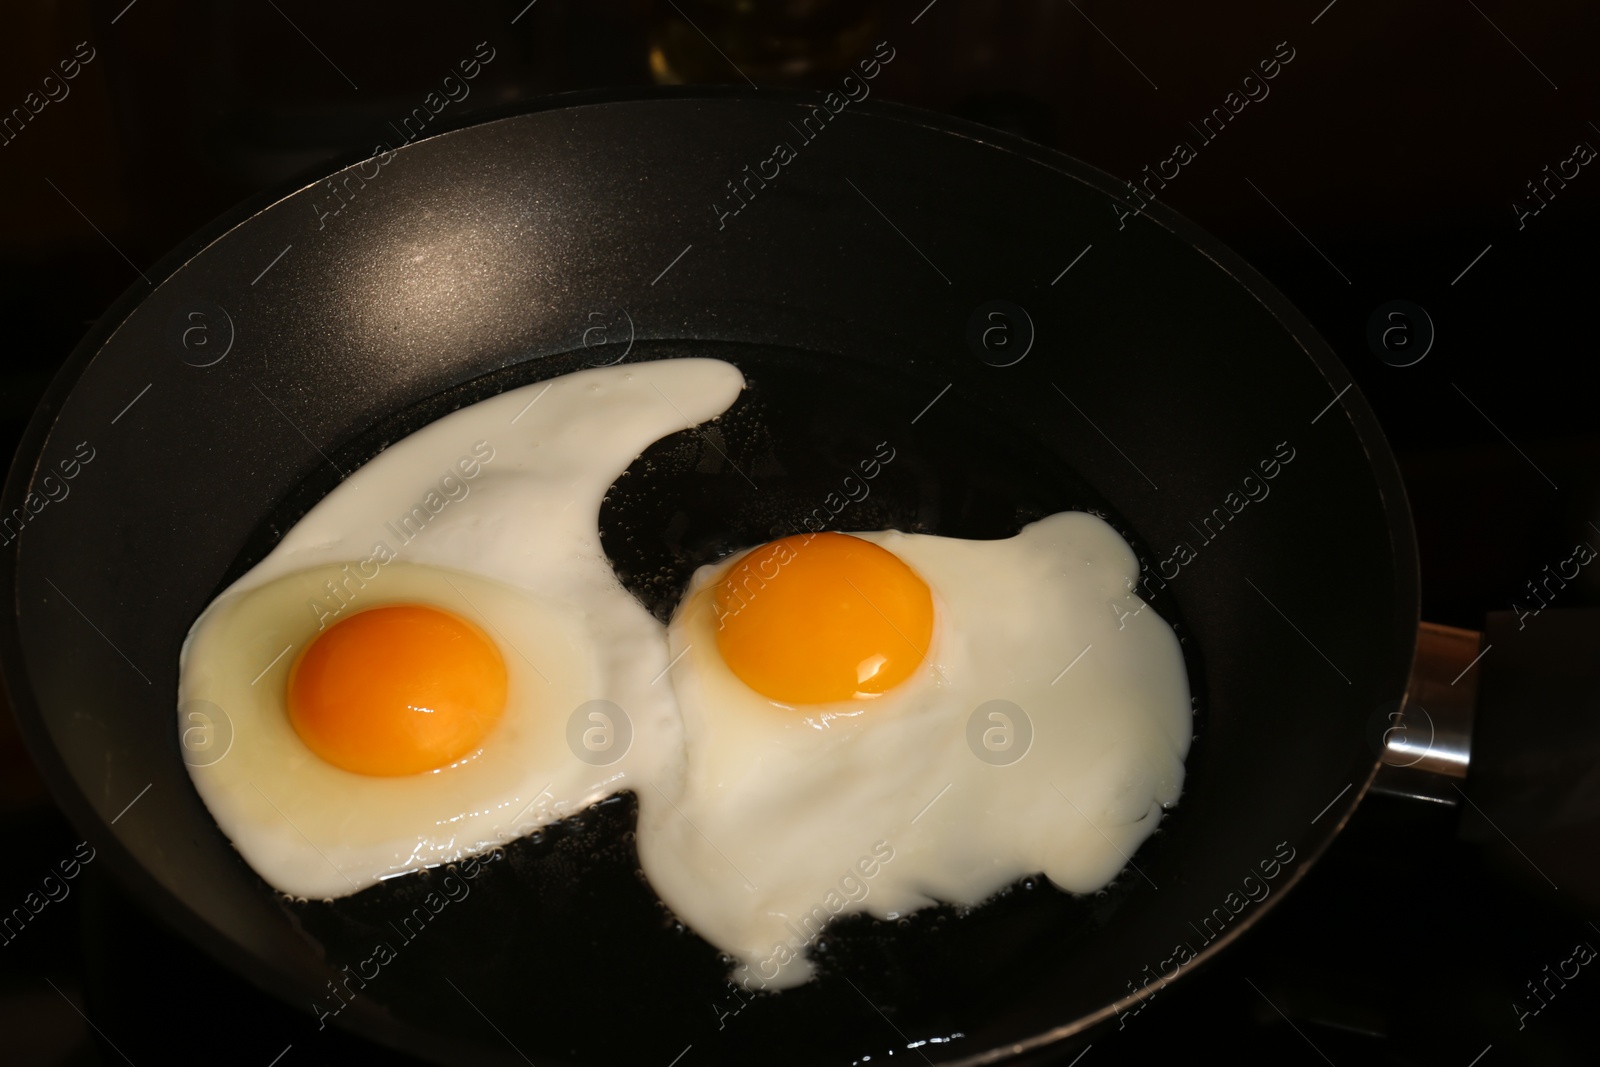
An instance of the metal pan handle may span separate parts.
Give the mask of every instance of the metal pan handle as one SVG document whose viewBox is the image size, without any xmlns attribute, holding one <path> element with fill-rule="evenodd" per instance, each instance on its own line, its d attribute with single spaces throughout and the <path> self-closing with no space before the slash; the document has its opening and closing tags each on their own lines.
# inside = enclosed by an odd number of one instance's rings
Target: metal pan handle
<svg viewBox="0 0 1600 1067">
<path fill-rule="evenodd" d="M 1489 613 L 1483 633 L 1425 623 L 1420 626 L 1417 653 L 1405 702 L 1387 725 L 1381 722 L 1382 764 L 1373 791 L 1462 807 L 1459 835 L 1470 840 L 1547 831 L 1600 819 L 1600 608 Z"/>
</svg>

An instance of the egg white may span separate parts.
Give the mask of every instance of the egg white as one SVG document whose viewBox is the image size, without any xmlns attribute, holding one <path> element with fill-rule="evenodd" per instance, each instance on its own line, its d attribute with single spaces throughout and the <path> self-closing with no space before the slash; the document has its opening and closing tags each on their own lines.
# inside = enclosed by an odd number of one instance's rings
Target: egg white
<svg viewBox="0 0 1600 1067">
<path fill-rule="evenodd" d="M 598 515 L 605 491 L 651 442 L 721 414 L 745 386 L 737 367 L 709 359 L 680 359 L 590 369 L 522 387 L 451 413 L 391 446 L 352 474 L 289 530 L 272 552 L 220 595 L 192 627 L 180 658 L 179 731 L 187 738 L 195 707 L 210 708 L 235 730 L 230 746 L 215 762 L 191 761 L 190 776 L 219 826 L 267 883 L 294 896 L 337 898 L 409 869 L 444 863 L 512 839 L 612 792 L 636 787 L 643 804 L 657 803 L 648 782 L 681 772 L 681 729 L 670 685 L 661 679 L 668 665 L 664 628 L 620 585 L 600 546 Z M 519 693 L 534 692 L 532 719 L 512 712 L 464 766 L 387 780 L 340 771 L 311 756 L 280 714 L 288 667 L 310 636 L 353 611 L 414 596 L 451 607 L 497 637 Z M 633 738 L 625 756 L 609 766 L 584 762 L 554 728 L 589 700 L 608 700 L 622 710 Z"/>
<path fill-rule="evenodd" d="M 657 894 L 692 927 L 737 960 L 734 978 L 751 988 L 783 988 L 805 981 L 813 971 L 804 953 L 831 917 L 858 910 L 889 919 L 936 901 L 975 905 L 1021 876 L 1041 872 L 1069 892 L 1092 892 L 1113 879 L 1179 796 L 1192 726 L 1188 684 L 1179 644 L 1170 626 L 1130 592 L 1137 558 L 1115 530 L 1095 516 L 1077 512 L 1052 515 L 1001 541 L 970 541 L 889 531 L 855 534 L 895 553 L 927 582 L 935 600 L 934 644 L 915 676 L 877 698 L 791 708 L 769 700 L 737 679 L 718 654 L 710 590 L 742 556 L 699 570 L 669 631 L 673 683 L 684 720 L 685 774 L 671 783 L 671 804 L 642 811 L 638 842 L 643 866 Z M 975 755 L 971 721 L 980 707 L 997 699 L 1017 705 L 1032 728 L 1032 742 L 1015 761 L 1001 766 Z M 979 726 L 998 744 L 1008 725 L 983 713 Z"/>
</svg>

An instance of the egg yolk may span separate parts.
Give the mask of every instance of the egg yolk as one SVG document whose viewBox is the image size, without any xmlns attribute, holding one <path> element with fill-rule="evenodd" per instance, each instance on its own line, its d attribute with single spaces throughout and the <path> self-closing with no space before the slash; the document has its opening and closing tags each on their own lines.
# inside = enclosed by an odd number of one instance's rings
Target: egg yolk
<svg viewBox="0 0 1600 1067">
<path fill-rule="evenodd" d="M 927 584 L 897 556 L 876 544 L 847 534 L 829 533 L 789 536 L 752 551 L 713 588 L 719 651 L 730 670 L 753 689 L 771 699 L 787 703 L 826 703 L 880 695 L 907 679 L 925 658 L 933 631 L 933 603 Z"/>
<path fill-rule="evenodd" d="M 322 633 L 297 657 L 289 676 L 287 695 L 289 719 L 303 742 L 322 759 L 347 771 L 374 776 L 403 776 L 435 769 L 456 761 L 477 747 L 505 710 L 508 672 L 499 649 L 477 625 L 446 611 L 422 604 L 373 607 L 341 620 Z"/>
</svg>

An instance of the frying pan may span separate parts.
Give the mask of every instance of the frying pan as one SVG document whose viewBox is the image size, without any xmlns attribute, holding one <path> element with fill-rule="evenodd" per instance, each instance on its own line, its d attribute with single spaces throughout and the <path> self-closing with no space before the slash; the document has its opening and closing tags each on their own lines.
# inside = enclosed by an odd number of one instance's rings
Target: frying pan
<svg viewBox="0 0 1600 1067">
<path fill-rule="evenodd" d="M 629 793 L 498 853 L 465 899 L 404 948 L 331 1022 L 438 1063 L 666 1063 L 688 1045 L 712 1062 L 851 1063 L 893 1051 L 939 1063 L 995 1063 L 1050 1046 L 1120 1012 L 1221 949 L 1280 900 L 1336 835 L 1372 779 L 1379 757 L 1365 734 L 1373 711 L 1404 696 L 1418 631 L 1418 562 L 1396 466 L 1372 413 L 1331 350 L 1267 281 L 1201 230 L 1098 170 L 992 130 L 873 100 L 818 117 L 820 96 L 704 90 L 646 96 L 578 95 L 413 142 L 227 216 L 179 250 L 113 306 L 70 359 L 31 422 L 6 487 L 4 672 L 28 744 L 67 813 L 144 904 L 228 966 L 307 1012 L 354 966 L 443 871 L 397 879 L 332 905 L 281 900 L 231 849 L 190 786 L 174 716 L 179 646 L 200 610 L 345 474 L 398 438 L 464 403 L 591 364 L 694 354 L 730 359 L 749 377 L 752 419 L 730 419 L 725 446 L 734 465 L 760 435 L 779 461 L 757 489 L 732 467 L 685 461 L 673 440 L 656 445 L 601 514 L 606 545 L 622 580 L 660 615 L 691 570 L 807 511 L 865 445 L 890 439 L 898 453 L 866 511 L 838 524 L 996 538 L 1063 507 L 1097 510 L 1128 537 L 1155 579 L 1140 589 L 1182 637 L 1197 705 L 1184 797 L 1107 891 L 1078 898 L 1027 878 L 975 911 L 937 906 L 892 923 L 858 916 L 837 922 L 814 948 L 820 979 L 780 995 L 735 1000 L 717 952 L 671 920 L 636 873 Z M 65 482 L 61 462 L 92 451 Z"/>
</svg>

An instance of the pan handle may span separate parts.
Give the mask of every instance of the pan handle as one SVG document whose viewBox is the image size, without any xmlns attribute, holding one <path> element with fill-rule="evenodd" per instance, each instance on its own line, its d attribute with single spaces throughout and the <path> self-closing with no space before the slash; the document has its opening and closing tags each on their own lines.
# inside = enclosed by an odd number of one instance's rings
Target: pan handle
<svg viewBox="0 0 1600 1067">
<path fill-rule="evenodd" d="M 1462 807 L 1459 835 L 1470 840 L 1555 830 L 1600 820 L 1600 608 L 1489 613 L 1483 633 L 1423 623 L 1407 696 L 1394 723 L 1382 735 L 1382 763 L 1373 790 Z"/>
<path fill-rule="evenodd" d="M 1372 788 L 1377 793 L 1454 806 L 1460 804 L 1460 784 L 1466 779 L 1471 762 L 1485 636 L 1480 632 L 1424 622 L 1419 627 L 1417 649 L 1405 698 L 1398 707 L 1385 706 L 1375 711 L 1368 737 L 1380 751 L 1381 765 Z"/>
</svg>

